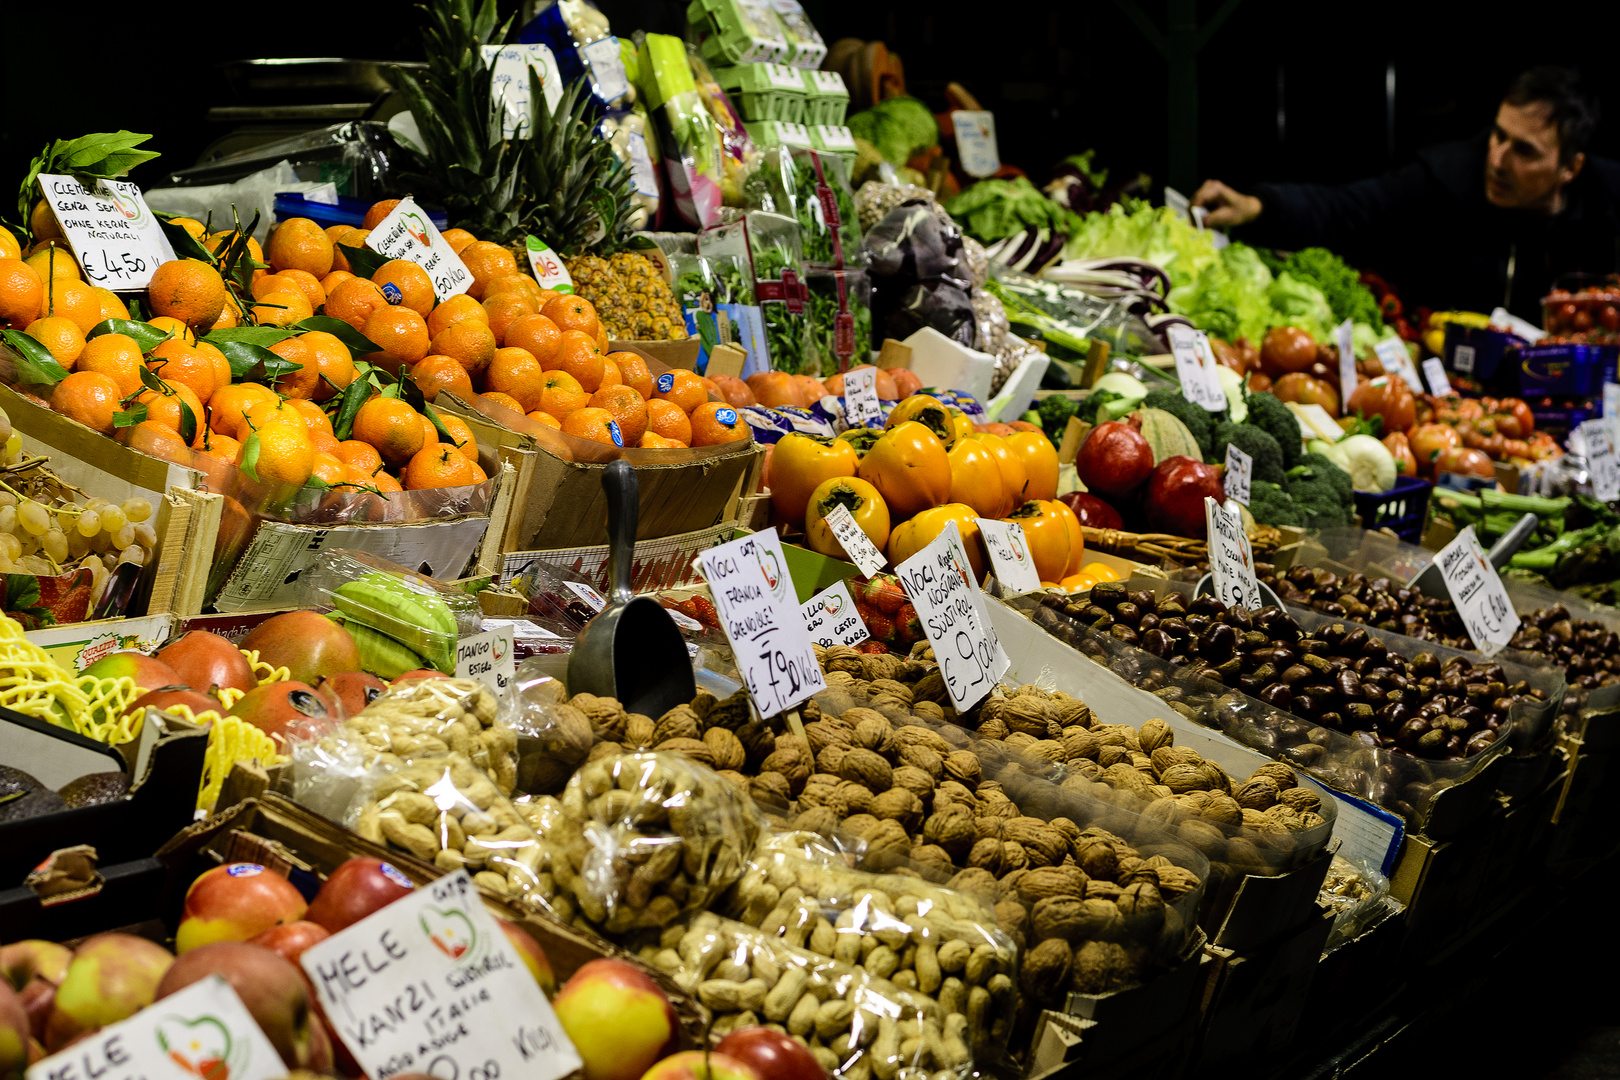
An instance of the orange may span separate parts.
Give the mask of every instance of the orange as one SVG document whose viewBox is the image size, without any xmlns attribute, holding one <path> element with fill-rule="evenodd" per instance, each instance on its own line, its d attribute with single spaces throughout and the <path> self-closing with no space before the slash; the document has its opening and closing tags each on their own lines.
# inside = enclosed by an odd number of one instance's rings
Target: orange
<svg viewBox="0 0 1620 1080">
<path fill-rule="evenodd" d="M 279 403 L 277 395 L 266 387 L 251 383 L 241 383 L 221 387 L 209 400 L 209 425 L 213 431 L 233 437 L 243 424 L 244 412 L 253 402 Z"/>
<path fill-rule="evenodd" d="M 250 293 L 256 299 L 268 293 L 276 291 L 290 291 L 294 289 L 302 290 L 292 278 L 283 276 L 280 272 L 253 278 L 250 287 Z"/>
<path fill-rule="evenodd" d="M 549 301 L 543 306 L 541 313 L 551 320 L 563 331 L 576 330 L 588 335 L 594 340 L 600 327 L 594 307 L 584 298 L 574 294 L 562 294 Z"/>
<path fill-rule="evenodd" d="M 404 489 L 394 476 L 386 472 L 378 472 L 372 476 L 370 483 L 375 489 L 384 494 L 398 493 Z"/>
<path fill-rule="evenodd" d="M 320 279 L 320 283 L 326 295 L 330 296 L 333 290 L 342 282 L 355 279 L 356 275 L 344 270 L 334 270 Z"/>
<path fill-rule="evenodd" d="M 92 287 L 101 302 L 101 312 L 103 319 L 130 319 L 130 314 L 128 308 L 120 298 L 110 290 L 100 287 Z"/>
<path fill-rule="evenodd" d="M 119 408 L 121 396 L 117 384 L 108 376 L 95 372 L 73 372 L 55 386 L 49 404 L 51 409 L 104 434 L 111 435 L 114 431 L 113 415 Z"/>
<path fill-rule="evenodd" d="M 590 396 L 573 376 L 561 370 L 546 372 L 542 381 L 541 410 L 554 416 L 560 418 L 589 404 Z"/>
<path fill-rule="evenodd" d="M 160 424 L 177 433 L 183 432 L 182 407 L 188 409 L 195 424 L 200 428 L 207 420 L 201 403 L 194 392 L 186 385 L 165 380 L 160 380 L 167 393 L 147 389 L 135 398 L 137 404 L 144 404 L 147 409 L 147 420 Z"/>
<path fill-rule="evenodd" d="M 505 273 L 517 272 L 516 259 L 512 252 L 500 244 L 484 241 L 475 241 L 457 253 L 475 280 L 468 292 L 476 298 L 482 300 L 484 285 L 490 280 Z"/>
<path fill-rule="evenodd" d="M 402 485 L 407 490 L 469 486 L 475 482 L 477 465 L 470 461 L 453 447 L 434 444 L 423 449 L 413 456 L 402 474 Z"/>
<path fill-rule="evenodd" d="M 648 412 L 645 401 L 633 388 L 621 385 L 601 387 L 591 398 L 590 406 L 603 409 L 610 413 L 618 423 L 623 439 L 623 445 L 633 445 L 639 442 L 648 425 Z"/>
<path fill-rule="evenodd" d="M 111 378 L 118 385 L 120 394 L 126 396 L 138 392 L 142 385 L 139 372 L 144 363 L 139 344 L 125 334 L 109 333 L 88 339 L 77 361 L 77 370 L 98 372 Z"/>
<path fill-rule="evenodd" d="M 228 436 L 208 431 L 205 443 L 201 439 L 193 446 L 198 452 L 232 465 L 239 464 L 243 445 L 239 441 Z"/>
<path fill-rule="evenodd" d="M 429 355 L 412 367 L 411 373 L 427 401 L 434 401 L 441 390 L 448 390 L 464 401 L 470 401 L 475 394 L 470 378 L 465 369 L 452 357 L 441 355 Z"/>
<path fill-rule="evenodd" d="M 551 370 L 559 366 L 558 359 L 562 341 L 561 331 L 554 322 L 542 315 L 532 314 L 517 318 L 506 326 L 504 341 L 506 345 L 526 349 L 539 361 L 545 370 Z"/>
<path fill-rule="evenodd" d="M 542 288 L 538 297 L 538 300 L 542 308 L 552 300 L 564 294 L 559 293 L 554 290 Z"/>
<path fill-rule="evenodd" d="M 379 287 L 368 279 L 351 278 L 337 284 L 335 288 L 329 290 L 324 314 L 344 320 L 359 331 L 373 312 L 388 307 L 387 301 Z"/>
<path fill-rule="evenodd" d="M 119 429 L 115 436 L 118 440 L 135 449 L 161 459 L 190 466 L 192 458 L 190 449 L 179 434 L 162 424 L 148 420 L 127 428 Z"/>
<path fill-rule="evenodd" d="M 638 443 L 638 447 L 646 449 L 675 449 L 686 448 L 689 444 L 661 436 L 648 430 Z"/>
<path fill-rule="evenodd" d="M 44 288 L 39 274 L 29 265 L 21 260 L 13 258 L 2 258 L 0 262 L 0 318 L 8 322 L 26 324 L 39 317 L 44 297 Z"/>
<path fill-rule="evenodd" d="M 160 316 L 148 320 L 148 324 L 166 332 L 173 339 L 177 339 L 189 345 L 195 345 L 197 341 L 195 334 L 185 323 L 171 317 Z"/>
<path fill-rule="evenodd" d="M 751 437 L 747 424 L 743 421 L 735 408 L 724 402 L 710 402 L 700 405 L 691 415 L 693 433 L 692 446 L 717 445 Z"/>
<path fill-rule="evenodd" d="M 71 371 L 86 345 L 84 334 L 75 323 L 65 317 L 55 316 L 35 320 L 26 327 L 25 333 L 45 347 L 59 364 Z"/>
<path fill-rule="evenodd" d="M 29 231 L 36 240 L 63 236 L 55 217 L 54 213 L 44 199 L 40 198 L 34 203 L 29 216 Z"/>
<path fill-rule="evenodd" d="M 348 233 L 355 231 L 356 227 L 345 223 L 340 223 L 326 227 L 323 231 L 328 238 L 336 245 L 343 242 Z"/>
<path fill-rule="evenodd" d="M 624 384 L 633 388 L 645 398 L 651 398 L 653 394 L 652 378 L 645 360 L 635 353 L 621 351 L 607 354 L 605 358 L 617 366 Z"/>
<path fill-rule="evenodd" d="M 480 302 L 465 294 L 457 294 L 438 304 L 427 316 L 427 323 L 430 334 L 435 336 L 454 323 L 467 318 L 475 318 L 488 324 L 488 313 Z"/>
<path fill-rule="evenodd" d="M 425 321 L 421 314 L 410 308 L 389 306 L 372 311 L 361 328 L 362 334 L 379 347 L 380 352 L 367 355 L 367 359 L 396 373 L 404 366 L 415 364 L 428 354 L 430 340 Z"/>
<path fill-rule="evenodd" d="M 340 240 L 334 243 L 332 270 L 350 272 L 352 269 L 343 251 L 336 245 L 340 244 L 344 247 L 355 248 L 365 247 L 364 241 L 369 236 L 371 229 L 351 229 L 348 233 L 344 234 Z"/>
<path fill-rule="evenodd" d="M 374 203 L 369 207 L 364 216 L 361 227 L 369 231 L 376 228 L 400 203 L 400 199 L 384 199 Z"/>
<path fill-rule="evenodd" d="M 561 429 L 561 422 L 555 417 L 549 413 L 544 411 L 535 411 L 527 414 L 527 418 L 555 429 Z"/>
<path fill-rule="evenodd" d="M 333 270 L 334 243 L 316 222 L 307 218 L 291 218 L 282 222 L 270 235 L 267 251 L 268 261 L 273 270 L 298 269 L 308 272 L 319 278 Z"/>
<path fill-rule="evenodd" d="M 147 289 L 148 306 L 154 314 L 175 317 L 195 328 L 212 327 L 224 308 L 226 300 L 225 284 L 220 274 L 211 264 L 195 259 L 176 259 L 160 265 L 154 273 Z"/>
<path fill-rule="evenodd" d="M 660 374 L 654 381 L 654 397 L 672 402 L 689 415 L 708 400 L 706 392 L 699 377 L 693 372 L 680 369 L 674 369 Z"/>
<path fill-rule="evenodd" d="M 483 299 L 486 303 L 498 295 L 509 292 L 517 292 L 535 301 L 535 310 L 539 311 L 541 290 L 534 278 L 525 273 L 520 271 L 512 273 L 499 275 L 486 282 Z"/>
<path fill-rule="evenodd" d="M 424 414 L 418 414 L 423 436 L 423 447 L 426 448 L 437 444 L 439 440 L 437 429 L 430 418 Z"/>
<path fill-rule="evenodd" d="M 604 328 L 599 323 L 594 338 L 599 348 L 604 354 L 609 352 L 611 348 L 611 342 Z"/>
<path fill-rule="evenodd" d="M 101 301 L 92 287 L 78 280 L 58 278 L 45 285 L 45 295 L 41 305 L 40 316 L 63 316 L 74 322 L 84 334 L 88 334 L 101 320 Z"/>
<path fill-rule="evenodd" d="M 603 361 L 603 376 L 599 385 L 599 389 L 611 386 L 618 386 L 623 385 L 622 373 L 616 364 L 604 356 Z"/>
<path fill-rule="evenodd" d="M 271 423 L 282 423 L 295 425 L 302 429 L 307 429 L 304 419 L 294 408 L 278 397 L 273 396 L 268 399 L 258 398 L 249 401 L 242 406 L 242 421 L 235 431 L 230 433 L 243 442 L 253 430 Z"/>
<path fill-rule="evenodd" d="M 244 459 L 250 457 L 252 450 L 252 440 L 256 438 L 258 443 L 257 459 L 253 470 L 262 481 L 301 486 L 311 478 L 314 465 L 314 452 L 304 427 L 298 423 L 275 422 L 260 426 L 244 443 Z"/>
<path fill-rule="evenodd" d="M 613 414 L 603 408 L 587 407 L 573 412 L 563 419 L 561 429 L 564 433 L 588 440 L 623 447 L 626 442 Z"/>
<path fill-rule="evenodd" d="M 418 264 L 402 259 L 394 259 L 385 263 L 372 275 L 371 280 L 379 286 L 390 303 L 406 307 L 425 317 L 433 310 L 436 300 L 432 282 L 427 273 Z"/>
<path fill-rule="evenodd" d="M 469 245 L 475 242 L 476 238 L 471 233 L 459 228 L 452 228 L 441 233 L 442 238 L 450 245 L 451 249 L 459 255 Z"/>
<path fill-rule="evenodd" d="M 175 339 L 170 339 L 159 344 L 152 352 L 146 366 L 165 381 L 185 385 L 195 394 L 199 402 L 197 417 L 201 420 L 200 402 L 208 400 L 221 385 L 212 359 L 197 348 Z"/>
<path fill-rule="evenodd" d="M 287 407 L 299 416 L 311 433 L 320 432 L 331 433 L 333 429 L 331 420 L 319 405 L 310 400 L 300 399 L 288 399 L 285 403 Z"/>
<path fill-rule="evenodd" d="M 256 324 L 285 327 L 292 326 L 313 315 L 313 310 L 304 292 L 293 285 L 287 288 L 272 291 L 259 298 L 259 302 L 252 306 L 251 314 Z"/>
<path fill-rule="evenodd" d="M 376 449 L 367 443 L 352 439 L 339 443 L 335 455 L 348 466 L 361 470 L 368 476 L 383 467 L 383 461 Z"/>
<path fill-rule="evenodd" d="M 0 225 L 0 258 L 21 259 L 21 248 L 19 243 L 12 232 Z"/>
<path fill-rule="evenodd" d="M 222 387 L 229 384 L 233 377 L 229 361 L 221 350 L 211 343 L 206 341 L 200 341 L 196 344 L 196 348 L 211 364 L 215 379 L 215 387 Z"/>
<path fill-rule="evenodd" d="M 344 465 L 344 484 L 351 487 L 368 488 L 375 487 L 372 475 L 351 465 Z"/>
<path fill-rule="evenodd" d="M 646 402 L 647 419 L 647 430 L 666 439 L 677 441 L 683 445 L 690 446 L 692 438 L 692 425 L 689 417 L 679 406 L 670 401 L 662 399 L 654 399 Z"/>
<path fill-rule="evenodd" d="M 523 411 L 520 404 L 513 398 L 505 393 L 497 392 L 487 392 L 479 395 L 479 399 L 489 404 L 520 413 Z"/>
<path fill-rule="evenodd" d="M 81 280 L 82 276 L 77 263 L 70 251 L 61 241 L 47 241 L 35 245 L 35 249 L 24 259 L 35 271 L 43 281 L 48 277 L 54 277 L 58 279 Z"/>
<path fill-rule="evenodd" d="M 190 217 L 174 217 L 169 219 L 169 224 L 180 227 L 195 240 L 202 241 L 206 235 L 206 227 L 202 222 Z"/>
<path fill-rule="evenodd" d="M 432 337 L 429 348 L 432 353 L 447 355 L 453 358 L 471 375 L 480 375 L 492 360 L 497 347 L 494 335 L 488 326 L 473 319 L 464 319 L 450 326 Z"/>
<path fill-rule="evenodd" d="M 309 433 L 312 449 L 317 453 L 327 453 L 335 456 L 340 444 L 330 429 L 322 429 L 311 427 Z"/>
<path fill-rule="evenodd" d="M 347 466 L 332 454 L 312 449 L 312 465 L 311 478 L 319 480 L 331 487 L 347 482 Z"/>
<path fill-rule="evenodd" d="M 240 326 L 245 316 L 243 308 L 237 301 L 235 296 L 228 293 L 225 304 L 219 317 L 211 328 L 228 328 Z"/>
<path fill-rule="evenodd" d="M 514 291 L 490 298 L 483 303 L 488 315 L 488 323 L 498 342 L 502 341 L 510 325 L 517 319 L 538 313 L 538 305 L 529 297 L 520 292 Z"/>
<path fill-rule="evenodd" d="M 521 411 L 526 412 L 540 408 L 545 374 L 532 354 L 521 348 L 510 347 L 498 349 L 485 373 L 485 384 L 488 390 L 507 394 L 519 402 Z"/>
<path fill-rule="evenodd" d="M 326 302 L 326 291 L 319 278 L 304 271 L 296 269 L 286 269 L 275 275 L 266 275 L 277 277 L 302 291 L 313 310 L 319 310 Z M 258 296 L 258 280 L 253 284 L 254 296 Z"/>
<path fill-rule="evenodd" d="M 424 441 L 420 415 L 406 403 L 398 399 L 378 396 L 364 403 L 357 412 L 352 427 L 353 438 L 369 444 L 376 449 L 384 461 L 396 466 L 406 463 L 423 447 Z"/>
<path fill-rule="evenodd" d="M 284 358 L 303 365 L 300 370 L 283 375 L 275 381 L 276 391 L 287 397 L 323 402 L 342 392 L 356 377 L 352 354 L 340 338 L 322 331 L 310 331 L 297 337 L 287 339 L 270 346 L 271 351 Z"/>
<path fill-rule="evenodd" d="M 438 420 L 450 434 L 453 443 L 458 450 L 472 462 L 477 463 L 478 457 L 478 448 L 475 435 L 468 424 L 458 416 L 440 411 Z M 439 441 L 444 441 L 441 436 Z"/>
<path fill-rule="evenodd" d="M 558 362 L 554 365 L 574 376 L 585 391 L 593 393 L 602 385 L 604 370 L 603 356 L 595 341 L 580 331 L 563 331 L 558 353 Z"/>
</svg>

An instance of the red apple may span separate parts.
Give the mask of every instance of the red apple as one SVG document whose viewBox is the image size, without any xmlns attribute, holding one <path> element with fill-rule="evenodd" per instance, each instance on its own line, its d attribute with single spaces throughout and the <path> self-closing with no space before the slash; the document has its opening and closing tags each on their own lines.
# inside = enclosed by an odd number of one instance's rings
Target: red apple
<svg viewBox="0 0 1620 1080">
<path fill-rule="evenodd" d="M 1225 503 L 1220 469 L 1180 455 L 1166 459 L 1154 470 L 1142 497 L 1147 522 L 1151 529 L 1188 537 L 1203 538 L 1207 535 L 1204 496 L 1213 496 L 1218 503 Z"/>
<path fill-rule="evenodd" d="M 182 683 L 195 690 L 211 694 L 222 688 L 233 688 L 246 692 L 255 688 L 258 683 L 251 666 L 239 648 L 222 636 L 206 631 L 188 631 L 156 652 L 155 658 L 171 667 L 181 678 Z"/>
<path fill-rule="evenodd" d="M 257 651 L 261 661 L 273 667 L 287 667 L 292 680 L 313 685 L 327 676 L 361 668 L 358 648 L 352 636 L 345 628 L 325 616 L 313 611 L 293 611 L 271 617 L 253 630 L 239 643 L 243 651 Z"/>
<path fill-rule="evenodd" d="M 73 955 L 72 950 L 58 943 L 39 939 L 26 939 L 0 947 L 0 974 L 15 989 L 21 991 L 36 977 L 57 986 L 65 976 Z"/>
<path fill-rule="evenodd" d="M 581 966 L 560 990 L 552 1004 L 559 1021 L 584 1062 L 584 1080 L 636 1080 L 677 1047 L 681 1032 L 675 1010 L 660 987 L 637 966 L 618 959 L 598 959 Z"/>
<path fill-rule="evenodd" d="M 557 990 L 556 978 L 548 957 L 539 942 L 522 927 L 507 920 L 497 917 L 497 921 L 539 986 L 548 999 L 555 997 Z"/>
<path fill-rule="evenodd" d="M 1124 496 L 1133 491 L 1148 479 L 1154 468 L 1153 450 L 1135 423 L 1121 421 L 1108 421 L 1093 428 L 1081 444 L 1076 461 L 1078 477 L 1088 490 L 1107 496 Z"/>
<path fill-rule="evenodd" d="M 0 1077 L 4 1080 L 20 1080 L 29 1064 L 31 1035 L 29 1017 L 20 998 L 8 983 L 0 982 Z"/>
<path fill-rule="evenodd" d="M 160 945 L 130 934 L 110 933 L 92 936 L 78 948 L 56 993 L 43 1044 L 53 1053 L 75 1038 L 124 1019 L 152 1003 L 158 986 L 175 957 Z"/>
<path fill-rule="evenodd" d="M 280 924 L 296 922 L 305 916 L 307 905 L 301 893 L 284 877 L 254 863 L 231 863 L 209 870 L 194 881 L 187 892 L 181 922 L 176 935 L 177 953 L 185 954 L 198 947 L 221 941 L 241 942 Z"/>
<path fill-rule="evenodd" d="M 658 1062 L 642 1076 L 642 1080 L 778 1080 L 777 1075 L 759 1071 L 747 1064 L 723 1053 L 694 1050 L 671 1055 Z"/>
<path fill-rule="evenodd" d="M 248 943 L 269 949 L 296 965 L 300 956 L 309 947 L 329 937 L 330 933 L 319 924 L 306 920 L 299 920 L 273 926 L 247 939 Z"/>
<path fill-rule="evenodd" d="M 762 1026 L 752 1026 L 734 1030 L 726 1035 L 716 1047 L 717 1051 L 749 1066 L 768 1080 L 827 1080 L 826 1071 L 806 1047 L 788 1035 Z"/>
<path fill-rule="evenodd" d="M 334 869 L 308 909 L 306 918 L 335 934 L 413 891 L 415 884 L 393 865 L 372 857 L 354 857 Z"/>
<path fill-rule="evenodd" d="M 212 975 L 221 975 L 232 986 L 289 1069 L 309 1068 L 317 1044 L 312 1032 L 313 1015 L 306 981 L 300 969 L 273 951 L 243 942 L 219 942 L 202 946 L 180 957 L 167 971 L 156 991 L 159 1000 Z"/>
</svg>

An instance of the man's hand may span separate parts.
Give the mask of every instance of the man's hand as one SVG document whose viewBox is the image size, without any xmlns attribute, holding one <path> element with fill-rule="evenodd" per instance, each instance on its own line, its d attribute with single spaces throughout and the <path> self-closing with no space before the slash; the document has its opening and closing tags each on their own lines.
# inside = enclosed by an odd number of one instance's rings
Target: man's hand
<svg viewBox="0 0 1620 1080">
<path fill-rule="evenodd" d="M 1211 179 L 1206 181 L 1199 187 L 1191 200 L 1192 206 L 1205 208 L 1208 212 L 1203 224 L 1212 228 L 1228 228 L 1242 225 L 1254 220 L 1262 213 L 1263 205 L 1258 197 L 1241 194 L 1220 181 Z"/>
</svg>

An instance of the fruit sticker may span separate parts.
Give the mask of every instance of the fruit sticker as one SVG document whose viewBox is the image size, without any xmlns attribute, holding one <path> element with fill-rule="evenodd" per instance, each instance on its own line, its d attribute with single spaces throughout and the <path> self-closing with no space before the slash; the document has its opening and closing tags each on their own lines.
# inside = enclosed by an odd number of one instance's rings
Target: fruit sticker
<svg viewBox="0 0 1620 1080">
<path fill-rule="evenodd" d="M 421 916 L 420 923 L 423 931 L 436 948 L 452 959 L 459 959 L 476 944 L 476 935 L 466 914 L 457 910 L 445 911 L 433 908 Z"/>
<path fill-rule="evenodd" d="M 609 420 L 607 426 L 614 445 L 621 447 L 625 445 L 622 431 L 616 420 Z"/>
<path fill-rule="evenodd" d="M 728 427 L 733 426 L 737 423 L 738 415 L 734 409 L 727 408 L 723 408 L 716 411 L 715 416 L 716 420 L 721 424 Z"/>
<path fill-rule="evenodd" d="M 658 376 L 657 383 L 658 393 L 668 393 L 673 390 L 675 383 L 675 375 L 671 372 L 666 372 Z"/>
<path fill-rule="evenodd" d="M 264 873 L 265 868 L 260 864 L 243 863 L 230 865 L 226 869 L 226 873 L 233 877 L 253 877 Z"/>
<path fill-rule="evenodd" d="M 172 1060 L 189 1074 L 209 1080 L 229 1080 L 231 1070 L 229 1060 L 233 1043 L 229 1034 L 221 1022 L 209 1015 L 191 1022 L 177 1017 L 160 1022 L 156 1033 L 159 1044 Z"/>
<path fill-rule="evenodd" d="M 403 888 L 413 890 L 416 886 L 406 876 L 391 864 L 385 862 L 379 865 L 379 872 Z"/>
</svg>

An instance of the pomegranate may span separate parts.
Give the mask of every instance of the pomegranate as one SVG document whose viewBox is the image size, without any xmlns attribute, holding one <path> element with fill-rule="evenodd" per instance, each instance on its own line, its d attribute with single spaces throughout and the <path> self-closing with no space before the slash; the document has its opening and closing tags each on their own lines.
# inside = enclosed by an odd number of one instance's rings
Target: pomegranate
<svg viewBox="0 0 1620 1080">
<path fill-rule="evenodd" d="M 1305 372 L 1318 360 L 1317 344 L 1308 332 L 1300 328 L 1284 326 L 1274 328 L 1268 331 L 1262 343 L 1260 361 L 1262 369 L 1273 378 L 1291 372 Z"/>
<path fill-rule="evenodd" d="M 1186 537 L 1201 538 L 1207 536 L 1204 497 L 1214 497 L 1218 503 L 1225 504 L 1220 467 L 1205 464 L 1187 456 L 1174 456 L 1160 463 L 1154 470 L 1145 490 L 1143 502 L 1147 522 L 1150 528 Z"/>
<path fill-rule="evenodd" d="M 1140 432 L 1138 424 L 1134 421 L 1108 421 L 1093 428 L 1080 447 L 1076 461 L 1078 477 L 1087 489 L 1106 495 L 1125 496 L 1141 485 L 1153 471 L 1154 465 L 1152 449 Z"/>
<path fill-rule="evenodd" d="M 1082 526 L 1122 530 L 1124 526 L 1123 518 L 1116 508 L 1094 495 L 1082 492 L 1072 492 L 1059 496 L 1059 500 L 1067 505 L 1075 514 Z"/>
</svg>

